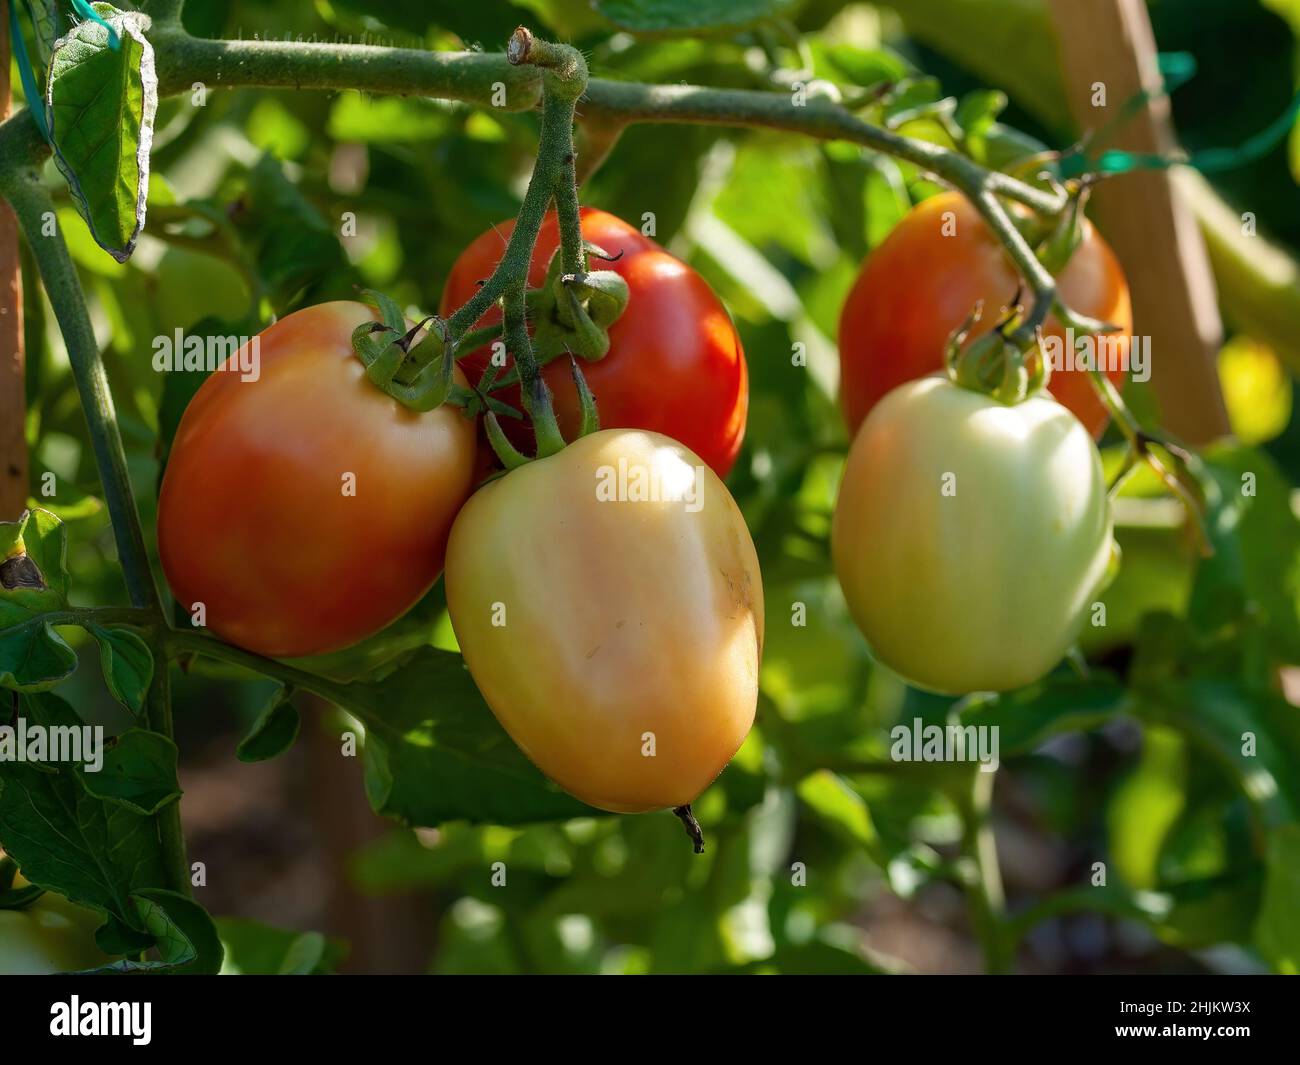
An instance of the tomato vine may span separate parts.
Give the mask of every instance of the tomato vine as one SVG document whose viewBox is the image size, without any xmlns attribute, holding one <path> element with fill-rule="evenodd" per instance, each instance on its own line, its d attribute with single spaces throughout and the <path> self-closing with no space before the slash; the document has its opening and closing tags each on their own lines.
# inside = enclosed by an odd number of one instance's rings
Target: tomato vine
<svg viewBox="0 0 1300 1065">
<path fill-rule="evenodd" d="M 159 94 L 176 94 L 195 84 L 414 93 L 477 106 L 540 111 L 540 133 L 534 169 L 504 256 L 476 293 L 441 324 L 444 361 L 496 337 L 496 328 L 474 329 L 489 307 L 502 306 L 501 335 L 516 364 L 524 405 L 536 430 L 538 458 L 565 447 L 528 325 L 528 272 L 539 230 L 552 203 L 558 213 L 560 238 L 558 286 L 542 298 L 573 293 L 575 315 L 594 291 L 582 234 L 577 189 L 629 126 L 640 123 L 692 123 L 769 129 L 855 144 L 905 160 L 967 196 L 1026 282 L 1028 306 L 1009 332 L 1008 341 L 1022 349 L 1035 342 L 1039 328 L 1053 311 L 1064 324 L 1091 333 L 1107 327 L 1062 304 L 1055 280 L 1013 220 L 1008 202 L 1053 220 L 1074 209 L 1079 188 L 1042 188 L 981 165 L 960 152 L 910 138 L 861 118 L 851 106 L 818 96 L 799 103 L 789 93 L 614 81 L 590 77 L 582 54 L 575 48 L 539 40 L 521 27 L 501 54 L 441 53 L 353 44 L 206 40 L 192 37 L 180 27 L 180 0 L 166 0 L 144 7 L 154 20 L 150 39 L 156 51 Z M 61 235 L 43 232 L 55 208 L 36 171 L 50 150 L 30 112 L 24 110 L 0 124 L 0 191 L 11 204 L 27 236 L 66 345 L 94 447 L 132 610 L 76 610 L 77 623 L 95 621 L 125 625 L 141 633 L 160 662 L 195 653 L 235 664 L 337 701 L 345 685 L 194 633 L 174 630 L 165 620 L 132 493 L 112 396 L 77 273 Z M 990 959 L 999 968 L 1008 960 L 997 871 L 987 826 L 989 775 L 976 774 L 972 796 L 962 805 L 970 856 L 978 873 L 971 886 Z M 1104 376 L 1097 388 L 1131 445 L 1131 462 L 1149 460 L 1195 511 L 1198 502 L 1188 487 L 1193 455 L 1143 432 Z M 158 813 L 170 887 L 188 894 L 189 873 L 177 802 Z M 173 736 L 168 670 L 155 669 L 146 700 L 149 725 L 163 737 Z M 477 389 L 492 443 L 508 467 L 528 461 L 505 438 L 486 399 L 497 374 L 491 369 Z M 677 811 L 698 843 L 699 828 L 686 805 Z M 584 432 L 597 425 L 586 393 Z M 583 156 L 574 144 L 575 121 L 580 126 Z"/>
</svg>

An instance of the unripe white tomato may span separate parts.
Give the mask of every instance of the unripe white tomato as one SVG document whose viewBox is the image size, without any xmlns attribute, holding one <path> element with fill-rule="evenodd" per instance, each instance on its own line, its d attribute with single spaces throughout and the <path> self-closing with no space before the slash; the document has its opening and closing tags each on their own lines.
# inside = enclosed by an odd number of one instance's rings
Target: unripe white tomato
<svg viewBox="0 0 1300 1065">
<path fill-rule="evenodd" d="M 1058 663 L 1077 636 L 1107 574 L 1113 547 L 1111 511 L 1099 455 L 1088 432 L 1070 412 L 1043 393 L 1011 406 L 933 375 L 889 392 L 864 421 L 849 452 L 832 527 L 833 561 L 851 613 L 877 658 L 915 686 L 945 693 L 1012 689 L 1039 679 Z"/>
</svg>

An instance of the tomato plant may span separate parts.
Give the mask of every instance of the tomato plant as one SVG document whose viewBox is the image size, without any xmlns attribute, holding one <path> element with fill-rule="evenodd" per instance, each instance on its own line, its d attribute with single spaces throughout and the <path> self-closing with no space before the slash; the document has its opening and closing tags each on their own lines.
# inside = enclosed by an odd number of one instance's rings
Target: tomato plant
<svg viewBox="0 0 1300 1065">
<path fill-rule="evenodd" d="M 991 972 L 1300 968 L 1297 692 L 1300 433 L 1290 417 L 1300 323 L 1294 192 L 1282 143 L 1252 136 L 1246 163 L 1195 116 L 1257 76 L 1226 42 L 1267 40 L 1279 113 L 1294 73 L 1277 11 L 1214 0 L 1253 32 L 1156 37 L 1232 70 L 1230 85 L 1174 86 L 1187 61 L 1122 54 L 1143 35 L 1106 33 L 1080 6 L 1160 20 L 1193 1 L 1097 5 L 925 0 L 879 22 L 856 5 L 778 0 L 279 5 L 145 0 L 139 11 L 87 5 L 12 4 L 16 108 L 0 131 L 0 846 L 56 894 L 92 908 L 119 972 L 854 973 L 983 965 Z M 1129 327 L 1125 271 L 1158 373 L 1115 392 L 1065 371 L 1034 399 L 1036 329 Z M 253 376 L 210 368 L 159 359 L 176 331 L 262 335 Z M 1175 182 L 1121 175 L 1183 157 L 1132 154 L 1124 125 L 1156 101 L 1193 147 Z M 0 952 L 31 941 L 34 892 L 9 889 L 0 875 Z M 1214 306 L 1183 222 L 1189 209 L 1201 224 L 1231 345 L 1214 365 Z M 1165 74 L 1167 96 L 1123 100 L 1111 59 Z M 831 347 L 843 311 L 844 396 L 859 435 L 849 456 Z M 1080 218 L 1101 178 L 1107 233 L 1125 272 Z M 979 300 L 985 315 L 963 352 L 944 345 Z M 1030 39 L 1069 18 L 1081 50 Z M 1098 474 L 1096 389 L 1112 419 Z M 953 382 L 1012 404 L 927 379 L 948 353 Z M 1111 572 L 1109 494 L 1124 566 Z M 1045 144 L 1006 124 L 1032 114 Z M 209 357 L 235 338 L 200 335 Z"/>
<path fill-rule="evenodd" d="M 1099 457 L 1088 432 L 1064 407 L 1041 394 L 1011 406 L 933 375 L 895 390 L 867 417 L 850 451 L 835 512 L 832 537 L 834 564 L 851 613 L 878 658 L 913 684 L 939 692 L 1002 691 L 1032 682 L 1053 668 L 1076 637 L 1105 577 L 1112 551 L 1112 519 Z"/>
<path fill-rule="evenodd" d="M 719 478 L 688 449 L 661 434 L 607 429 L 582 438 L 558 454 L 525 466 L 478 490 L 456 519 L 448 547 L 446 584 L 449 612 L 465 661 L 491 709 L 517 743 L 550 778 L 587 803 L 616 812 L 637 812 L 688 805 L 715 778 L 745 739 L 754 717 L 763 633 L 763 592 L 756 554 L 740 512 Z"/>
<path fill-rule="evenodd" d="M 206 380 L 184 413 L 166 468 L 159 499 L 158 536 L 162 564 L 176 598 L 188 608 L 202 602 L 208 628 L 240 646 L 271 656 L 303 656 L 341 649 L 384 627 L 405 612 L 439 576 L 450 523 L 471 488 L 476 449 L 473 424 L 450 406 L 420 414 L 407 409 L 371 384 L 350 345 L 353 328 L 375 317 L 369 306 L 333 301 L 286 316 L 259 335 L 259 377 L 247 381 L 234 369 L 219 369 Z"/>
<path fill-rule="evenodd" d="M 841 407 L 852 435 L 872 408 L 892 389 L 940 369 L 949 336 L 961 326 L 978 302 L 983 302 L 987 327 L 1023 284 L 1002 247 L 965 196 L 952 192 L 937 194 L 915 206 L 865 260 L 842 309 L 839 326 Z M 1123 382 L 1132 323 L 1130 296 L 1123 270 L 1109 247 L 1086 221 L 1083 238 L 1057 279 L 1061 297 L 1075 312 L 1119 327 L 1112 341 L 1119 365 L 1108 367 L 1108 375 L 1116 384 Z M 1104 429 L 1108 417 L 1085 368 L 1071 367 L 1054 371 L 1048 388 L 1096 436 Z M 1065 339 L 1065 330 L 1053 315 L 1043 325 L 1043 335 Z M 975 329 L 968 343 L 981 334 Z"/>
<path fill-rule="evenodd" d="M 621 274 L 631 291 L 627 308 L 609 330 L 610 349 L 602 359 L 581 366 L 597 402 L 602 426 L 648 429 L 681 441 L 724 478 L 732 467 L 744 436 L 748 403 L 748 374 L 739 338 L 725 307 L 699 274 L 631 226 L 606 212 L 588 208 L 582 211 L 582 236 L 615 259 L 599 266 Z M 442 296 L 441 313 L 445 316 L 467 301 L 499 261 L 514 226 L 512 219 L 485 231 L 462 252 L 449 274 Z M 579 425 L 579 408 L 566 359 L 552 362 L 542 371 L 553 392 L 561 428 L 572 437 Z M 559 241 L 558 222 L 553 211 L 541 224 L 528 277 L 529 285 L 540 286 Z M 486 346 L 462 359 L 468 376 L 477 380 L 492 354 Z M 505 421 L 504 427 L 519 446 L 529 447 L 529 432 L 520 422 Z M 506 401 L 519 406 L 517 386 L 502 392 Z M 499 320 L 500 312 L 492 309 L 480 324 Z"/>
</svg>

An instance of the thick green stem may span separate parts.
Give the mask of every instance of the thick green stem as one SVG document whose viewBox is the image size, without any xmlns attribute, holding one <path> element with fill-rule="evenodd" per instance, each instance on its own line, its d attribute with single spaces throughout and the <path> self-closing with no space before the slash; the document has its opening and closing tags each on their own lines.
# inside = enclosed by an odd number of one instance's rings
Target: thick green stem
<svg viewBox="0 0 1300 1065">
<path fill-rule="evenodd" d="M 79 278 L 55 219 L 54 205 L 33 171 L 3 175 L 0 189 L 12 205 L 37 262 L 45 289 L 60 326 L 84 412 L 113 528 L 120 562 L 131 603 L 138 607 L 157 609 L 160 602 L 130 484 L 126 459 L 115 416 L 112 395 L 87 310 Z"/>
<path fill-rule="evenodd" d="M 130 483 L 124 449 L 116 421 L 112 396 L 77 274 L 55 220 L 53 202 L 32 171 L 5 176 L 3 192 L 15 211 L 36 259 L 47 295 L 58 319 L 87 424 L 110 516 L 127 590 L 136 612 L 108 611 L 95 612 L 97 621 L 120 618 L 129 624 L 142 624 L 144 618 L 161 619 L 160 598 L 150 565 Z M 158 812 L 157 821 L 165 861 L 173 889 L 187 895 L 191 888 L 178 801 Z M 150 727 L 171 739 L 173 734 L 168 661 L 162 642 L 155 638 L 152 644 L 156 670 L 146 699 Z M 84 612 L 68 610 L 69 620 L 76 620 Z"/>
</svg>

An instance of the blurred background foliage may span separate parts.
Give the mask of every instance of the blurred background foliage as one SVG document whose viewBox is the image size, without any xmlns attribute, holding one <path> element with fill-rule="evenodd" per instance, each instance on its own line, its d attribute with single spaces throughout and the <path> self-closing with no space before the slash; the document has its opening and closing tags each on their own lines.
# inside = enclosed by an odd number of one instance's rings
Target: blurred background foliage
<svg viewBox="0 0 1300 1065">
<path fill-rule="evenodd" d="M 837 313 L 862 258 L 932 186 L 907 165 L 842 144 L 701 126 L 648 126 L 629 129 L 582 196 L 636 224 L 652 211 L 659 240 L 703 272 L 732 310 L 748 353 L 752 393 L 746 445 L 730 481 L 761 553 L 769 618 L 758 726 L 732 765 L 696 805 L 711 846 L 695 858 L 672 816 L 606 817 L 516 826 L 394 827 L 365 811 L 359 770 L 339 769 L 337 734 L 348 723 L 327 707 L 308 717 L 300 746 L 276 762 L 246 767 L 232 753 L 271 687 L 229 670 L 196 666 L 176 679 L 177 723 L 192 858 L 209 863 L 205 905 L 221 915 L 230 971 L 277 971 L 304 941 L 251 923 L 335 936 L 309 940 L 310 967 L 455 972 L 788 972 L 971 971 L 983 965 L 966 906 L 972 878 L 968 768 L 890 763 L 887 730 L 898 721 L 1000 723 L 1003 759 L 992 814 L 1019 968 L 1028 971 L 1295 971 L 1300 962 L 1300 672 L 1300 529 L 1292 502 L 1300 472 L 1300 424 L 1293 414 L 1300 336 L 1252 307 L 1296 305 L 1298 146 L 1214 177 L 1230 221 L 1250 209 L 1293 272 L 1278 286 L 1224 254 L 1215 258 L 1231 332 L 1219 364 L 1236 437 L 1210 450 L 1212 560 L 1198 561 L 1179 506 L 1137 476 L 1117 503 L 1124 568 L 1107 595 L 1108 623 L 1085 634 L 1086 677 L 1066 667 L 1029 692 L 960 703 L 916 693 L 872 663 L 832 580 L 825 539 L 846 438 L 835 400 Z M 152 370 L 151 338 L 177 330 L 253 334 L 274 314 L 373 285 L 415 308 L 435 308 L 448 267 L 473 236 L 516 211 L 535 147 L 536 117 L 460 109 L 425 99 L 210 87 L 202 107 L 187 95 L 160 102 L 147 230 L 132 261 L 119 266 L 95 246 L 65 197 L 60 220 L 81 273 L 112 381 L 146 529 L 151 531 L 159 462 L 196 379 Z M 1002 122 L 1056 147 L 1071 141 L 1045 10 L 1030 0 L 910 0 L 876 5 L 819 0 L 787 5 L 802 51 L 779 31 L 637 38 L 616 27 L 645 5 L 577 0 L 207 2 L 187 4 L 185 25 L 195 35 L 365 41 L 423 48 L 500 47 L 517 22 L 583 46 L 596 76 L 768 88 L 773 57 L 849 88 L 931 76 L 953 95 L 994 85 L 1011 96 Z M 1231 145 L 1284 112 L 1296 84 L 1295 0 L 1151 0 L 1160 48 L 1194 53 L 1201 73 L 1173 97 L 1176 127 L 1188 148 Z M 63 347 L 29 269 L 26 298 L 33 495 L 68 522 L 77 602 L 121 602 L 120 573 Z M 409 643 L 455 648 L 437 588 L 404 628 Z M 122 725 L 91 667 L 68 684 L 82 715 Z M 1133 385 L 1129 401 L 1149 422 L 1159 419 L 1153 396 Z M 45 471 L 58 475 L 57 498 L 39 498 Z M 1256 496 L 1241 497 L 1240 473 L 1258 476 Z M 1256 735 L 1258 756 L 1242 757 L 1242 733 Z M 808 368 L 791 365 L 794 344 L 805 345 Z M 1096 862 L 1106 863 L 1106 887 L 1091 887 Z M 794 603 L 806 603 L 806 626 L 791 624 Z M 506 886 L 492 885 L 494 862 L 505 862 Z M 941 136 L 919 120 L 904 132 Z"/>
</svg>

